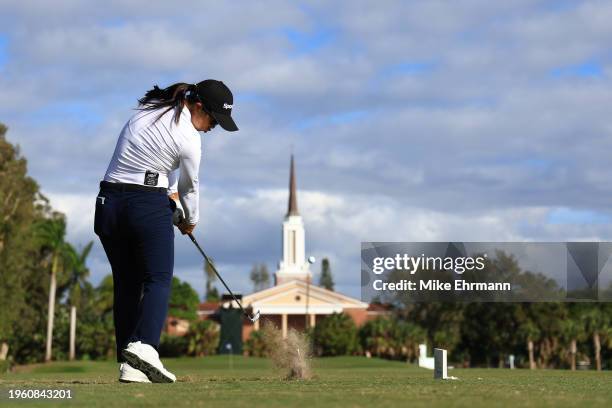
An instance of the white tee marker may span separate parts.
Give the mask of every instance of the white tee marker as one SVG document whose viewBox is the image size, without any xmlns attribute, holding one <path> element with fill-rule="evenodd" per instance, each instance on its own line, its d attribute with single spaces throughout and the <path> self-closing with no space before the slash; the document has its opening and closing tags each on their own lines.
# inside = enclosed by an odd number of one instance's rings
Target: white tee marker
<svg viewBox="0 0 612 408">
<path fill-rule="evenodd" d="M 433 370 L 434 368 L 434 358 L 432 357 L 427 357 L 427 345 L 425 344 L 420 344 L 419 347 L 419 352 L 418 363 L 419 367 L 420 367 Z"/>
</svg>

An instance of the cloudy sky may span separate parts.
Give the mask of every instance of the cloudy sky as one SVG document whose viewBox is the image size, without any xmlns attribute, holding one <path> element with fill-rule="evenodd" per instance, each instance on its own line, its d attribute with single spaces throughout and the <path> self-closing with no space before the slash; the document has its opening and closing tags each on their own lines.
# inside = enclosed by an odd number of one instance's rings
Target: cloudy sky
<svg viewBox="0 0 612 408">
<path fill-rule="evenodd" d="M 610 114 L 612 107 L 612 3 L 608 1 L 466 1 L 227 2 L 77 1 L 0 1 L 0 121 L 9 126 L 8 140 L 21 146 L 31 172 L 54 207 L 68 214 L 68 239 L 77 246 L 96 241 L 89 263 L 94 284 L 111 271 L 92 229 L 95 195 L 120 131 L 139 98 L 152 86 L 221 78 L 235 93 L 234 115 L 241 130 L 231 135 L 218 129 L 203 136 L 203 160 L 201 168 L 201 222 L 195 233 L 236 291 L 251 291 L 248 274 L 253 263 L 265 262 L 273 272 L 281 255 L 281 222 L 286 211 L 289 158 L 295 152 L 299 192 L 297 201 L 306 226 L 307 254 L 330 259 L 338 291 L 359 297 L 360 241 L 552 241 L 612 239 L 612 123 Z M 203 292 L 202 261 L 188 239 L 176 233 L 176 275 Z M 319 261 L 312 268 L 319 274 Z"/>
</svg>

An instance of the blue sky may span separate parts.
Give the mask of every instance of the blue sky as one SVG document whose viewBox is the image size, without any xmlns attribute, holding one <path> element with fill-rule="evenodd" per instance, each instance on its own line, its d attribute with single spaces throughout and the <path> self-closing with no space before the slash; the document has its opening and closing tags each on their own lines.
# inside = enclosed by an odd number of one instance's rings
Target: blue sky
<svg viewBox="0 0 612 408">
<path fill-rule="evenodd" d="M 359 297 L 360 241 L 559 241 L 612 239 L 611 116 L 612 3 L 605 1 L 486 1 L 368 2 L 362 1 L 297 3 L 279 1 L 214 3 L 186 1 L 178 8 L 168 3 L 139 0 L 103 4 L 64 0 L 32 4 L 5 0 L 0 18 L 0 120 L 9 127 L 8 139 L 21 146 L 31 171 L 54 206 L 68 214 L 68 238 L 77 246 L 96 241 L 89 263 L 94 283 L 110 271 L 92 227 L 94 198 L 119 133 L 138 100 L 151 85 L 214 78 L 223 80 L 235 92 L 235 114 L 241 131 L 230 135 L 217 130 L 204 136 L 201 175 L 201 221 L 196 234 L 237 291 L 251 291 L 247 277 L 253 263 L 265 262 L 273 272 L 281 258 L 280 227 L 286 209 L 289 157 L 292 151 L 296 156 L 299 207 L 305 221 L 308 254 L 330 258 L 338 291 Z M 202 261 L 188 240 L 176 235 L 176 275 L 203 291 Z"/>
<path fill-rule="evenodd" d="M 605 76 L 603 67 L 599 64 L 595 62 L 591 61 L 585 61 L 587 62 L 561 67 L 553 68 L 551 74 L 555 77 L 564 77 L 571 76 L 587 78 L 602 78 Z"/>
<path fill-rule="evenodd" d="M 9 58 L 8 53 L 7 47 L 8 43 L 8 38 L 4 35 L 0 35 L 0 71 L 2 68 L 7 62 Z"/>
</svg>

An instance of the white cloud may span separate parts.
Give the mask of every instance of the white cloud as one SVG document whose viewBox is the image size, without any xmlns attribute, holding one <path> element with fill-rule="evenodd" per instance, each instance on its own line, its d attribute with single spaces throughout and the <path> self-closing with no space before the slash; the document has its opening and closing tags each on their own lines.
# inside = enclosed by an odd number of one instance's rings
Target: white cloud
<svg viewBox="0 0 612 408">
<path fill-rule="evenodd" d="M 280 225 L 286 206 L 288 156 L 293 149 L 296 154 L 300 203 L 313 255 L 331 257 L 340 289 L 358 290 L 359 240 L 552 240 L 608 238 L 612 231 L 608 224 L 548 224 L 548 214 L 556 208 L 578 208 L 608 215 L 611 133 L 609 114 L 612 57 L 609 53 L 612 6 L 603 0 L 559 4 L 545 1 L 378 2 L 311 3 L 305 6 L 283 1 L 223 3 L 214 7 L 197 1 L 175 4 L 143 1 L 79 2 L 66 0 L 52 3 L 4 2 L 1 22 L 8 47 L 0 81 L 0 119 L 9 126 L 8 139 L 21 145 L 32 173 L 57 208 L 68 213 L 69 240 L 83 244 L 92 238 L 93 199 L 120 130 L 138 99 L 151 85 L 216 76 L 232 86 L 238 102 L 235 112 L 241 131 L 236 134 L 208 133 L 203 140 L 201 239 L 233 280 L 243 281 L 252 263 L 265 261 L 272 270 L 280 255 Z M 195 282 L 202 266 L 189 241 L 177 237 L 177 266 Z M 602 73 L 594 76 L 551 76 L 554 69 L 586 63 L 597 65 Z M 97 240 L 91 263 L 97 277 L 109 271 Z M 402 72 L 402 64 L 425 64 L 423 70 Z M 288 29 L 304 36 L 304 45 L 287 35 Z M 308 43 L 323 32 L 327 37 L 320 45 Z"/>
<path fill-rule="evenodd" d="M 33 63 L 42 64 L 57 64 L 61 66 L 78 66 L 82 69 L 93 68 L 98 71 L 106 69 L 120 70 L 129 69 L 140 69 L 151 65 L 160 70 L 175 69 L 180 66 L 181 62 L 190 60 L 195 54 L 195 50 L 190 42 L 178 35 L 176 31 L 164 24 L 146 23 L 141 23 L 115 27 L 64 27 L 34 32 L 29 39 L 29 46 L 25 51 L 26 55 Z"/>
<path fill-rule="evenodd" d="M 95 205 L 96 195 L 85 194 L 81 193 L 65 193 L 61 192 L 57 193 L 46 193 L 47 198 L 50 200 L 50 204 L 54 209 L 67 215 L 67 240 L 85 243 L 89 240 L 93 239 L 94 214 L 93 210 Z"/>
</svg>

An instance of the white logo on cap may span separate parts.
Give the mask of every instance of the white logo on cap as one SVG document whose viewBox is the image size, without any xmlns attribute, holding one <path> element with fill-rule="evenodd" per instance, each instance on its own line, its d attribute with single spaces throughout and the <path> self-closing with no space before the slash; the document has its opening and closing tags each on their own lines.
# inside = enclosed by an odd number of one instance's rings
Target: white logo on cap
<svg viewBox="0 0 612 408">
<path fill-rule="evenodd" d="M 232 105 L 225 103 L 223 105 L 224 110 L 225 109 L 232 109 L 233 107 L 233 103 Z"/>
</svg>

